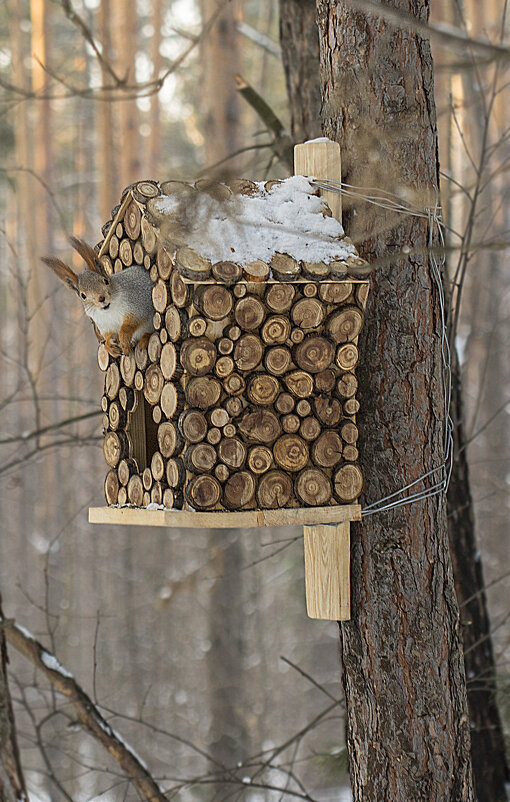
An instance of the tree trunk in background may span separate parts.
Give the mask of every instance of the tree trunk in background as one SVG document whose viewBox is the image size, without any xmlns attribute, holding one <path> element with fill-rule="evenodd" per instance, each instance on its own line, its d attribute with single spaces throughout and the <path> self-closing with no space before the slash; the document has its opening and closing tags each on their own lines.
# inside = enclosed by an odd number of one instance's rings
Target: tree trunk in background
<svg viewBox="0 0 510 802">
<path fill-rule="evenodd" d="M 159 92 L 155 92 L 150 99 L 150 129 L 148 155 L 147 176 L 153 178 L 159 178 L 164 177 L 164 170 L 161 157 L 161 145 L 162 141 L 161 126 L 161 108 Z M 152 23 L 154 30 L 151 46 L 152 56 L 152 75 L 153 81 L 159 77 L 163 63 L 161 53 L 163 18 L 163 0 L 154 0 L 152 11 Z"/>
<path fill-rule="evenodd" d="M 237 532 L 224 532 L 219 536 L 212 531 L 209 540 L 212 550 L 218 554 L 218 576 L 211 592 L 209 611 L 209 638 L 211 645 L 207 663 L 211 719 L 210 738 L 212 759 L 229 768 L 247 757 L 247 738 L 243 718 L 243 692 L 244 672 L 243 655 L 244 633 L 244 617 L 240 568 L 243 554 L 242 541 Z M 228 3 L 202 41 L 200 52 L 203 81 L 204 143 L 206 166 L 213 165 L 236 151 L 240 147 L 239 116 L 239 103 L 234 77 L 239 70 L 238 35 L 236 30 L 233 3 Z M 207 23 L 218 10 L 217 0 L 202 0 L 201 5 L 203 25 Z M 212 173 L 222 177 L 235 174 L 234 160 L 222 165 Z M 216 786 L 217 798 L 224 798 L 232 791 L 230 786 Z"/>
<path fill-rule="evenodd" d="M 101 219 L 103 222 L 109 219 L 111 210 L 118 201 L 120 193 L 120 182 L 117 177 L 116 152 L 114 146 L 115 127 L 114 122 L 114 104 L 110 102 L 100 102 L 95 105 L 98 118 L 97 125 L 99 142 L 98 157 L 99 202 Z M 112 0 L 102 0 L 99 7 L 99 36 L 105 56 L 108 61 L 112 60 Z M 102 85 L 112 84 L 112 80 L 103 67 L 102 72 Z"/>
<path fill-rule="evenodd" d="M 32 208 L 40 210 L 37 215 L 32 215 L 25 221 L 25 225 L 33 230 L 35 260 L 29 264 L 30 274 L 28 288 L 28 304 L 31 317 L 30 340 L 30 359 L 36 391 L 40 394 L 47 389 L 43 382 L 42 369 L 51 316 L 49 306 L 43 303 L 48 294 L 48 271 L 40 270 L 39 257 L 49 252 L 52 244 L 50 202 L 43 185 L 47 184 L 51 165 L 51 109 L 49 100 L 40 99 L 36 102 L 33 147 L 33 168 L 35 175 L 32 179 L 30 191 Z M 32 91 L 42 98 L 47 90 L 48 85 L 47 76 L 44 67 L 48 62 L 48 37 L 49 31 L 48 18 L 49 10 L 46 2 L 31 0 L 30 5 L 32 44 L 31 74 L 32 78 Z"/>
<path fill-rule="evenodd" d="M 32 88 L 35 93 L 43 98 L 49 87 L 48 75 L 45 68 L 50 62 L 51 43 L 50 38 L 51 24 L 50 20 L 51 8 L 48 0 L 31 0 L 32 46 Z M 34 167 L 37 177 L 47 185 L 51 185 L 54 163 L 52 149 L 53 142 L 52 133 L 52 112 L 50 100 L 38 99 L 36 106 L 36 119 L 34 143 Z M 33 201 L 41 211 L 34 219 L 37 232 L 37 243 L 42 253 L 50 252 L 54 249 L 53 241 L 54 217 L 52 204 L 42 183 L 37 182 L 34 187 Z"/>
<path fill-rule="evenodd" d="M 496 696 L 496 670 L 482 564 L 476 534 L 483 539 L 484 529 L 476 529 L 468 463 L 468 428 L 466 424 L 464 399 L 483 410 L 483 419 L 490 419 L 504 405 L 508 389 L 507 346 L 505 334 L 507 283 L 505 265 L 501 266 L 499 254 L 487 249 L 478 249 L 472 256 L 472 269 L 468 269 L 463 295 L 461 331 L 453 334 L 452 341 L 469 329 L 465 367 L 462 371 L 452 342 L 451 347 L 453 353 L 451 414 L 454 425 L 454 460 L 448 495 L 448 517 L 450 546 L 457 596 L 461 609 L 461 618 L 471 730 L 471 754 L 477 802 L 505 802 L 508 772 L 503 731 Z M 480 159 L 483 145 L 483 132 L 487 99 L 481 97 L 478 71 L 474 80 L 471 71 L 453 75 L 448 71 L 442 71 L 442 80 L 450 76 L 455 119 L 451 110 L 443 119 L 442 163 L 457 182 L 471 189 L 477 178 L 463 150 L 465 141 L 476 162 Z M 469 461 L 473 461 L 475 477 L 474 486 L 482 499 L 489 498 L 490 529 L 495 542 L 507 543 L 507 516 L 495 517 L 493 488 L 499 483 L 497 478 L 509 472 L 507 427 L 496 417 L 493 424 L 469 447 Z M 464 18 L 469 21 L 470 35 L 477 36 L 498 18 L 497 3 L 491 2 L 480 9 L 479 4 L 467 1 L 462 7 L 454 3 L 436 12 L 447 13 L 446 22 L 462 27 Z M 478 213 L 478 231 L 474 235 L 475 242 L 481 240 L 499 211 L 500 192 L 490 180 L 479 202 Z M 443 184 L 450 189 L 448 223 L 454 231 L 465 231 L 471 203 L 469 198 L 446 180 Z M 497 120 L 498 99 L 492 111 L 502 131 L 507 108 L 501 109 L 503 119 Z M 452 275 L 455 269 L 456 254 L 453 250 L 450 259 Z M 459 242 L 449 233 L 448 245 L 456 246 Z M 482 175 L 486 175 L 491 167 L 482 167 Z M 487 79 L 482 92 L 491 84 Z M 493 473 L 492 461 L 498 465 Z M 507 487 L 502 496 L 509 497 Z M 443 97 L 451 99 L 446 90 Z M 482 471 L 476 465 L 483 462 Z"/>
<path fill-rule="evenodd" d="M 54 252 L 54 241 L 55 217 L 52 196 L 54 192 L 53 114 L 51 100 L 43 98 L 51 86 L 45 67 L 51 65 L 52 4 L 47 0 L 31 0 L 30 5 L 32 32 L 32 90 L 39 98 L 35 104 L 35 117 L 33 151 L 35 179 L 32 184 L 31 197 L 32 208 L 37 208 L 39 213 L 28 218 L 24 224 L 33 228 L 35 235 L 35 260 L 30 266 L 30 277 L 29 308 L 34 312 L 31 322 L 30 355 L 35 374 L 35 391 L 38 397 L 36 405 L 42 412 L 41 419 L 45 422 L 59 418 L 58 385 L 58 362 L 51 352 L 54 348 L 54 334 L 59 330 L 53 322 L 59 317 L 59 301 L 52 292 L 54 285 L 48 270 L 44 270 L 39 260 L 42 255 Z M 36 511 L 36 526 L 49 518 L 53 521 L 56 531 L 61 525 L 60 508 L 52 503 L 60 486 L 60 470 L 57 463 L 45 470 L 41 479 L 44 486 L 44 503 Z"/>
<path fill-rule="evenodd" d="M 319 58 L 319 40 L 316 22 L 316 7 L 315 0 L 280 0 L 280 39 L 291 118 L 291 134 L 295 143 L 322 136 L 320 114 L 320 80 L 318 68 Z"/>
<path fill-rule="evenodd" d="M 437 496 L 392 511 L 367 517 L 352 540 L 353 620 L 340 625 L 351 779 L 355 802 L 408 802 L 414 800 L 467 802 L 473 799 L 465 676 L 459 632 L 459 618 L 448 548 L 446 512 L 442 498 Z M 361 411 L 359 418 L 367 504 L 382 498 L 414 480 L 441 462 L 444 447 L 439 305 L 427 254 L 429 230 L 427 220 L 408 216 L 393 217 L 378 206 L 357 207 L 357 214 L 346 213 L 346 229 L 369 261 L 383 260 L 375 272 L 360 350 L 365 357 L 360 369 Z M 334 0 L 318 0 L 324 133 L 341 144 L 346 183 L 377 187 L 395 194 L 403 191 L 422 209 L 434 200 L 438 186 L 437 144 L 431 55 L 428 43 L 405 29 L 396 30 L 379 18 L 348 10 Z M 426 20 L 429 6 L 422 0 L 416 4 L 396 2 L 397 8 Z M 401 258 L 403 246 L 413 247 L 413 257 Z M 393 253 L 392 265 L 384 262 Z"/>
<path fill-rule="evenodd" d="M 258 55 L 260 62 L 256 84 L 260 87 L 264 96 L 267 88 L 273 82 L 275 57 L 264 48 L 260 46 Z M 267 0 L 258 3 L 258 13 L 256 21 L 256 29 L 267 37 L 271 39 L 271 30 L 277 11 L 273 0 Z"/>
<path fill-rule="evenodd" d="M 119 147 L 119 172 L 120 190 L 143 177 L 142 161 L 140 155 L 139 117 L 136 99 L 125 98 L 115 103 L 114 116 L 116 123 L 114 129 L 116 142 L 121 143 Z M 135 70 L 135 61 L 138 43 L 138 25 L 139 19 L 136 7 L 136 0 L 111 0 L 113 13 L 112 18 L 111 30 L 114 58 L 113 65 L 117 75 L 128 84 L 134 84 L 136 79 Z"/>
<path fill-rule="evenodd" d="M 16 348 L 16 358 L 21 367 L 26 363 L 29 350 L 28 273 L 24 266 L 35 264 L 35 233 L 31 226 L 25 226 L 25 222 L 31 219 L 33 208 L 31 196 L 31 186 L 32 178 L 27 171 L 33 166 L 27 103 L 17 103 L 13 116 L 15 131 L 15 163 L 20 169 L 16 176 L 16 187 L 13 197 L 16 231 L 16 236 L 14 240 L 16 258 L 11 264 L 13 275 L 12 286 L 12 294 L 15 310 L 11 311 L 14 329 L 19 329 L 20 335 L 15 338 Z M 14 84 L 30 90 L 25 58 L 25 51 L 31 52 L 30 33 L 24 34 L 22 30 L 22 22 L 26 19 L 18 0 L 9 0 L 9 30 L 12 50 L 13 78 Z M 35 512 L 33 504 L 20 503 L 16 505 L 17 514 L 16 527 L 18 532 L 32 531 Z M 16 431 L 25 431 L 29 425 L 24 405 L 17 404 L 15 415 Z M 20 538 L 21 563 L 24 567 L 28 564 L 28 538 Z M 29 578 L 22 574 L 21 579 L 26 584 Z"/>
<path fill-rule="evenodd" d="M 212 166 L 234 153 L 240 146 L 240 107 L 238 94 L 235 88 L 235 74 L 240 71 L 239 46 L 233 2 L 226 4 L 220 15 L 204 37 L 201 43 L 203 119 L 204 146 L 206 167 Z M 201 0 L 202 20 L 205 25 L 217 12 L 218 6 L 217 0 Z M 219 166 L 213 173 L 224 178 L 236 174 L 235 159 Z"/>
<path fill-rule="evenodd" d="M 450 545 L 458 600 L 461 605 L 461 618 L 466 674 L 468 678 L 468 701 L 471 725 L 471 752 L 476 792 L 478 802 L 506 802 L 505 784 L 508 780 L 508 767 L 506 759 L 504 736 L 496 698 L 495 667 L 481 559 L 476 546 L 473 504 L 470 491 L 469 474 L 463 424 L 463 416 L 459 370 L 453 370 L 451 414 L 454 424 L 454 465 L 448 493 L 448 512 Z"/>
<path fill-rule="evenodd" d="M 209 619 L 209 638 L 211 645 L 208 655 L 207 664 L 211 720 L 209 747 L 212 759 L 223 766 L 231 768 L 248 757 L 248 737 L 245 718 L 246 708 L 243 688 L 245 680 L 244 647 L 245 618 L 243 609 L 242 564 L 243 559 L 242 530 L 210 532 L 211 553 L 217 557 L 214 561 L 217 578 L 210 594 Z M 232 791 L 232 785 L 220 785 L 215 786 L 216 799 L 225 799 Z M 212 770 L 218 771 L 213 761 Z"/>
<path fill-rule="evenodd" d="M 5 802 L 26 802 L 28 798 L 20 760 L 12 704 L 9 690 L 7 672 L 8 657 L 4 631 L 0 626 L 0 801 Z M 0 597 L 0 622 L 3 618 Z"/>
</svg>

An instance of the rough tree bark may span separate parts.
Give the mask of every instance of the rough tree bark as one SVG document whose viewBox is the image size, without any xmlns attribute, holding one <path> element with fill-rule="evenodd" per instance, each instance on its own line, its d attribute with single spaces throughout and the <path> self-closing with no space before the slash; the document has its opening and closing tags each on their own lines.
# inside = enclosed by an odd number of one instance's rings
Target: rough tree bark
<svg viewBox="0 0 510 802">
<path fill-rule="evenodd" d="M 495 668 L 481 561 L 477 547 L 463 424 L 460 378 L 456 364 L 454 364 L 451 412 L 455 428 L 454 463 L 448 493 L 448 526 L 450 547 L 457 598 L 462 606 L 461 624 L 465 658 L 465 669 L 468 679 L 468 704 L 471 722 L 471 752 L 478 802 L 498 802 L 505 799 L 505 782 L 509 776 L 504 748 L 504 738 L 496 697 Z M 320 98 L 318 38 L 315 34 L 315 3 L 308 0 L 280 0 L 280 34 L 294 138 L 320 135 L 320 130 L 307 130 L 303 121 L 316 119 Z M 481 270 L 476 320 L 480 320 L 480 293 L 487 293 L 487 270 Z M 506 445 L 498 427 L 499 442 L 489 444 L 493 454 L 498 445 L 504 455 Z M 492 363 L 501 354 L 505 354 L 505 348 L 492 347 L 491 352 Z M 492 408 L 498 409 L 504 399 L 494 397 L 494 390 L 491 394 Z M 446 72 L 438 76 L 444 85 L 443 99 L 448 97 L 448 85 L 444 84 Z M 449 146 L 444 147 L 445 162 L 450 156 Z M 483 120 L 483 110 L 477 110 L 476 119 Z M 474 131 L 471 124 L 468 128 L 471 139 Z M 442 132 L 449 133 L 449 126 L 445 125 Z M 451 19 L 452 24 L 460 24 L 458 19 Z M 494 332 L 490 330 L 488 337 L 494 338 Z M 460 220 L 453 228 L 460 229 Z M 495 284 L 502 287 L 500 278 Z M 313 58 L 318 62 L 313 69 Z M 473 99 L 468 107 L 476 105 Z M 473 150 L 479 152 L 479 143 Z M 477 262 L 484 256 L 479 253 Z"/>
<path fill-rule="evenodd" d="M 318 69 L 319 57 L 319 43 L 316 22 L 316 9 L 315 0 L 279 0 L 280 18 L 280 39 L 291 118 L 291 132 L 294 143 L 321 136 L 320 107 L 320 81 Z"/>
<path fill-rule="evenodd" d="M 353 621 L 340 625 L 351 777 L 355 802 L 472 801 L 469 724 L 458 610 L 448 548 L 446 511 L 443 498 L 437 497 L 366 518 L 353 539 Z M 345 226 L 366 258 L 380 263 L 375 271 L 361 350 L 365 357 L 360 373 L 362 413 L 359 417 L 366 488 L 365 505 L 390 494 L 439 464 L 443 451 L 443 424 L 439 306 L 427 253 L 429 231 L 427 219 L 407 216 L 392 217 L 380 206 L 360 206 L 347 212 Z M 341 144 L 346 183 L 373 186 L 404 196 L 422 209 L 433 201 L 439 187 L 432 62 L 428 43 L 407 28 L 388 25 L 381 17 L 351 11 L 336 0 L 318 0 L 324 133 Z M 428 16 L 428 0 L 394 0 L 393 6 L 424 21 Z M 405 247 L 414 249 L 408 257 L 401 254 Z"/>
</svg>

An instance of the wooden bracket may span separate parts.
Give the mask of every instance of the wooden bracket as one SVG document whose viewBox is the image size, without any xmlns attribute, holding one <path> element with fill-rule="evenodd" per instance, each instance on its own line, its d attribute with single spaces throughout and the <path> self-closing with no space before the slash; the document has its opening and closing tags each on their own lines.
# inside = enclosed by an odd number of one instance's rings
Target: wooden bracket
<svg viewBox="0 0 510 802">
<path fill-rule="evenodd" d="M 319 139 L 296 145 L 294 149 L 294 173 L 298 175 L 309 176 L 319 179 L 326 179 L 337 182 L 341 182 L 341 162 L 340 147 L 338 143 L 325 139 Z M 321 194 L 327 202 L 335 218 L 342 223 L 342 197 L 340 193 L 321 190 Z"/>
<path fill-rule="evenodd" d="M 350 620 L 350 522 L 346 521 L 337 525 L 304 526 L 305 584 L 307 612 L 310 618 L 328 620 Z"/>
</svg>

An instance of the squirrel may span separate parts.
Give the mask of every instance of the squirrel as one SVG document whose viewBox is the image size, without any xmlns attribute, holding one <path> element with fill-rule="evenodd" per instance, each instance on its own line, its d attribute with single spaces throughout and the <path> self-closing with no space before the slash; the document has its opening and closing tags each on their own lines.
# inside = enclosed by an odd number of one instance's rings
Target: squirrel
<svg viewBox="0 0 510 802">
<path fill-rule="evenodd" d="M 85 261 L 86 267 L 80 274 L 76 274 L 69 266 L 56 257 L 43 257 L 42 261 L 81 298 L 85 313 L 91 318 L 98 341 L 103 342 L 110 355 L 114 357 L 130 353 L 134 344 L 139 343 L 140 348 L 146 348 L 153 326 L 152 281 L 149 274 L 143 266 L 134 265 L 112 275 L 108 275 L 93 248 L 77 237 L 70 237 L 70 243 Z"/>
</svg>

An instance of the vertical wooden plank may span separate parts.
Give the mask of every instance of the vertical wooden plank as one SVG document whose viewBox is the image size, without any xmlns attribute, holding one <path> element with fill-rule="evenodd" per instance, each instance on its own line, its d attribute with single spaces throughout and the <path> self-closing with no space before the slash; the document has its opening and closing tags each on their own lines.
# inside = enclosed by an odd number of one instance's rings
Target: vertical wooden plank
<svg viewBox="0 0 510 802">
<path fill-rule="evenodd" d="M 348 521 L 334 526 L 324 525 L 304 526 L 305 581 L 307 610 L 309 618 L 328 620 L 350 620 L 350 525 Z"/>
<path fill-rule="evenodd" d="M 325 138 L 323 139 L 313 140 L 294 146 L 294 173 L 297 175 L 312 176 L 318 179 L 325 179 L 341 182 L 341 157 L 339 144 Z M 342 202 L 340 194 L 321 190 L 321 192 L 330 207 L 334 217 L 340 222 L 342 221 Z"/>
</svg>

